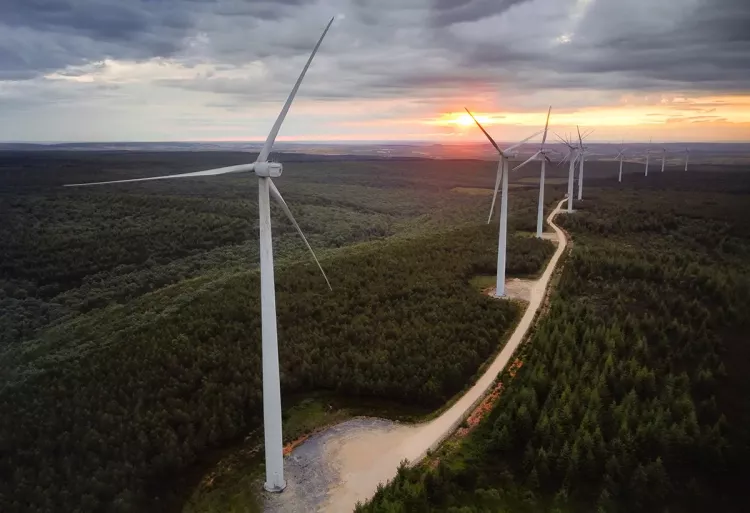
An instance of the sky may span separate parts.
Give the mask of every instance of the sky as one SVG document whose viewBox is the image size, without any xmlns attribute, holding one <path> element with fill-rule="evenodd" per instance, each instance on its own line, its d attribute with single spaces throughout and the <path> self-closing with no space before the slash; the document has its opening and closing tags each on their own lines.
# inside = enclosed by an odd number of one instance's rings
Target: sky
<svg viewBox="0 0 750 513">
<path fill-rule="evenodd" d="M 482 136 L 462 109 L 471 108 L 497 140 L 516 141 L 542 128 L 548 106 L 552 105 L 551 128 L 562 135 L 575 131 L 575 125 L 595 130 L 591 139 L 602 141 L 750 141 L 750 0 L 2 0 L 0 16 L 0 141 L 251 141 L 264 139 L 329 18 L 336 18 L 311 67 L 281 131 L 279 140 L 325 141 L 420 140 L 454 143 L 481 141 Z"/>
</svg>

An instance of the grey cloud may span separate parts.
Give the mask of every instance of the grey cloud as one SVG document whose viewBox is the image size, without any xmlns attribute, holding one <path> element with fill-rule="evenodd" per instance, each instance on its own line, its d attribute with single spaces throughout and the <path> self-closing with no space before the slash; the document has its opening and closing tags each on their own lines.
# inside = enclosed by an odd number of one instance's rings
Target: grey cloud
<svg viewBox="0 0 750 513">
<path fill-rule="evenodd" d="M 209 4 L 198 0 L 166 0 L 159 2 L 143 0 L 28 0 L 4 0 L 0 9 L 0 30 L 4 34 L 0 44 L 0 79 L 17 79 L 28 78 L 73 65 L 79 65 L 108 58 L 147 59 L 152 57 L 173 55 L 183 46 L 183 39 L 192 33 L 194 7 L 205 8 Z"/>
<path fill-rule="evenodd" d="M 574 0 L 532 0 L 512 2 L 413 2 L 390 2 L 376 6 L 360 0 L 331 2 L 331 9 L 342 8 L 348 17 L 330 33 L 303 88 L 305 97 L 320 99 L 354 98 L 451 97 L 470 91 L 491 94 L 493 89 L 526 94 L 533 90 L 570 89 L 633 91 L 747 91 L 750 66 L 742 32 L 737 30 L 747 18 L 748 8 L 741 1 L 723 0 L 720 6 L 705 0 L 678 0 L 663 4 L 657 12 L 648 0 L 636 0 L 628 5 L 611 0 L 596 0 L 572 29 L 565 21 L 565 14 L 574 9 Z M 223 28 L 212 32 L 211 58 L 240 63 L 262 58 L 271 71 L 267 84 L 216 75 L 209 80 L 171 81 L 169 86 L 234 95 L 247 100 L 279 100 L 286 92 L 276 84 L 292 84 L 321 28 L 303 15 L 299 21 L 292 18 L 276 25 L 259 24 L 253 31 L 259 44 L 248 45 L 228 19 L 212 19 Z M 554 39 L 571 30 L 572 41 L 562 45 Z M 495 28 L 494 24 L 507 18 L 507 25 Z"/>
<path fill-rule="evenodd" d="M 552 54 L 553 67 L 558 71 L 601 74 L 604 81 L 609 73 L 630 73 L 647 80 L 669 82 L 703 88 L 747 90 L 750 77 L 750 14 L 750 3 L 745 0 L 700 0 L 692 10 L 673 2 L 673 8 L 652 14 L 662 18 L 663 23 L 637 25 L 636 20 L 622 11 L 628 8 L 627 4 L 608 1 L 596 2 L 581 24 L 592 28 L 575 39 L 566 58 L 558 62 Z M 605 20 L 620 20 L 616 22 L 600 23 Z"/>
<path fill-rule="evenodd" d="M 158 2 L 142 0 L 5 0 L 0 10 L 0 28 L 7 37 L 0 38 L 0 80 L 22 80 L 68 66 L 95 62 L 108 57 L 139 60 L 165 56 L 187 65 L 211 62 L 217 70 L 190 80 L 159 80 L 156 85 L 211 92 L 247 101 L 275 101 L 282 98 L 300 70 L 323 25 L 333 13 L 347 16 L 332 29 L 303 88 L 305 97 L 322 99 L 447 97 L 469 91 L 490 94 L 502 87 L 504 94 L 561 89 L 582 89 L 654 91 L 667 90 L 748 91 L 750 80 L 750 7 L 748 0 L 629 0 L 591 0 L 588 10 L 575 17 L 575 0 L 360 0 L 165 0 Z M 264 81 L 223 77 L 224 71 L 261 60 L 269 73 Z M 562 45 L 556 38 L 569 32 L 571 41 Z M 188 44 L 201 34 L 200 44 Z"/>
<path fill-rule="evenodd" d="M 128 41 L 165 29 L 185 30 L 191 26 L 189 5 L 201 5 L 201 1 L 169 0 L 154 2 L 139 0 L 131 0 L 127 2 L 111 0 L 4 0 L 2 22 L 7 25 L 17 27 L 24 27 L 48 33 L 83 35 L 98 41 Z"/>
<path fill-rule="evenodd" d="M 264 0 L 260 1 L 226 0 L 4 0 L 0 8 L 0 30 L 3 34 L 0 44 L 0 80 L 15 80 L 26 79 L 66 67 L 99 61 L 107 58 L 141 60 L 157 57 L 173 57 L 186 48 L 186 40 L 198 33 L 200 21 L 208 17 L 223 17 L 231 20 L 238 17 L 248 17 L 252 20 L 272 20 L 281 18 L 288 10 L 310 2 L 306 0 Z M 241 41 L 248 45 L 247 32 L 243 32 Z M 233 33 L 240 38 L 239 30 Z"/>
<path fill-rule="evenodd" d="M 518 4 L 528 2 L 531 0 L 432 0 L 432 20 L 435 25 L 439 27 L 443 27 L 457 23 L 474 21 L 503 13 Z"/>
</svg>

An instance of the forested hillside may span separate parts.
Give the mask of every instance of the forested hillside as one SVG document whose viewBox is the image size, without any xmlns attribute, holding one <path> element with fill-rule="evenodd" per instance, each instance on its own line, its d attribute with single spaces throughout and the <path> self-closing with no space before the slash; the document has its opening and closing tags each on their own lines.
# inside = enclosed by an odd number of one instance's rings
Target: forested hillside
<svg viewBox="0 0 750 513">
<path fill-rule="evenodd" d="M 746 482 L 750 482 L 747 461 L 750 456 L 750 338 L 750 229 L 747 224 L 750 201 L 750 177 L 746 174 L 693 173 L 636 180 L 627 185 L 590 191 L 574 216 L 560 216 L 560 223 L 573 237 L 573 246 L 548 311 L 520 356 L 523 364 L 486 419 L 457 449 L 440 452 L 429 464 L 401 471 L 393 483 L 381 491 L 361 512 L 599 511 L 608 512 L 657 511 L 673 512 L 747 511 Z"/>
<path fill-rule="evenodd" d="M 164 486 L 191 467 L 204 453 L 240 440 L 259 425 L 261 417 L 260 334 L 258 276 L 245 237 L 254 237 L 255 206 L 236 191 L 250 180 L 215 184 L 203 181 L 175 186 L 160 184 L 153 190 L 135 185 L 122 191 L 49 190 L 64 178 L 7 173 L 2 195 L 2 214 L 13 223 L 2 228 L 4 322 L 11 331 L 0 355 L 0 512 L 96 511 L 162 511 Z M 284 397 L 322 391 L 349 398 L 375 398 L 423 410 L 439 407 L 468 383 L 485 360 L 499 349 L 504 334 L 518 318 L 520 305 L 484 298 L 468 283 L 473 276 L 495 271 L 497 225 L 478 224 L 472 217 L 485 217 L 487 203 L 449 191 L 454 185 L 441 173 L 421 184 L 412 177 L 411 192 L 393 184 L 405 181 L 403 169 L 394 183 L 343 168 L 340 183 L 329 176 L 326 183 L 279 184 L 314 243 L 333 249 L 339 236 L 344 244 L 391 235 L 389 239 L 321 253 L 335 291 L 329 292 L 313 263 L 299 262 L 284 248 L 297 242 L 279 225 L 280 259 L 276 276 L 282 386 Z M 553 250 L 553 244 L 521 235 L 509 238 L 509 274 L 530 274 L 539 271 Z M 526 223 L 534 204 L 518 194 L 513 223 Z M 356 224 L 359 215 L 364 225 L 381 218 L 388 229 L 369 232 Z"/>
<path fill-rule="evenodd" d="M 0 153 L 0 316 L 0 356 L 9 345 L 31 338 L 42 328 L 114 303 L 125 304 L 138 296 L 190 278 L 236 272 L 253 267 L 257 261 L 257 185 L 251 177 L 233 176 L 75 189 L 62 188 L 63 183 L 127 178 L 186 171 L 247 161 L 248 154 L 200 153 L 141 154 L 135 153 Z M 277 182 L 312 246 L 325 257 L 326 249 L 393 236 L 413 236 L 461 224 L 482 222 L 491 199 L 487 196 L 473 197 L 451 191 L 458 185 L 492 187 L 494 166 L 491 162 L 464 162 L 460 176 L 454 172 L 455 163 L 428 161 L 394 160 L 366 162 L 289 162 L 282 177 Z M 308 258 L 292 226 L 274 206 L 272 212 L 276 260 Z M 533 190 L 515 190 L 510 216 L 511 229 L 533 229 L 535 197 Z"/>
</svg>

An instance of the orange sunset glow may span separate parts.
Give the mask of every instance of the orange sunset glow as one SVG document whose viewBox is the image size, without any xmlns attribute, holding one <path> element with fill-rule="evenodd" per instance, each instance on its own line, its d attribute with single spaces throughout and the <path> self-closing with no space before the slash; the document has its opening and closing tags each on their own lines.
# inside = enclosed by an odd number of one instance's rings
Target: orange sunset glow
<svg viewBox="0 0 750 513">
<path fill-rule="evenodd" d="M 655 101 L 648 102 L 625 98 L 610 106 L 583 107 L 578 109 L 552 107 L 550 125 L 568 130 L 575 126 L 596 127 L 599 137 L 617 139 L 623 134 L 646 140 L 650 134 L 675 140 L 693 138 L 700 129 L 703 139 L 734 140 L 750 140 L 750 96 L 735 95 L 731 96 L 712 96 L 700 97 L 664 96 Z M 478 109 L 473 115 L 486 127 L 495 127 L 499 132 L 516 127 L 542 127 L 546 113 L 542 110 L 533 112 L 527 111 Z M 422 124 L 450 129 L 453 136 L 480 137 L 473 128 L 474 122 L 465 111 L 451 110 L 423 120 Z"/>
</svg>

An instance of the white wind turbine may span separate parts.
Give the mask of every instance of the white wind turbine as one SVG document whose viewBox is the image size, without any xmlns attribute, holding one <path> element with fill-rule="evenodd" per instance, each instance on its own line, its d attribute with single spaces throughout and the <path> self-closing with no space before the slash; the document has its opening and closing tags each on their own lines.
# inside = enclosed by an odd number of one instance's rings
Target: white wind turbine
<svg viewBox="0 0 750 513">
<path fill-rule="evenodd" d="M 650 154 L 650 150 L 651 152 L 650 146 L 652 142 L 650 139 L 649 146 L 647 147 L 646 154 L 645 172 L 644 176 L 648 176 Z"/>
<path fill-rule="evenodd" d="M 508 177 L 509 159 L 516 154 L 510 153 L 543 131 L 538 131 L 525 139 L 501 151 L 499 146 L 469 110 L 465 109 L 499 154 L 500 158 L 497 169 L 495 185 L 491 207 L 487 223 L 491 222 L 498 190 L 502 181 L 500 212 L 497 269 L 495 297 L 504 297 L 504 291 L 506 263 L 507 222 L 508 198 Z"/>
<path fill-rule="evenodd" d="M 662 149 L 662 154 L 661 171 L 663 174 L 665 167 L 665 159 L 667 150 L 664 146 Z"/>
<path fill-rule="evenodd" d="M 615 159 L 615 160 L 619 160 L 619 167 L 618 182 L 621 183 L 622 179 L 622 174 L 623 164 L 624 154 L 626 150 L 625 146 L 621 146 L 621 147 L 618 154 Z"/>
<path fill-rule="evenodd" d="M 548 111 L 542 142 L 539 151 L 523 163 L 513 169 L 514 171 L 519 169 L 534 160 L 539 159 L 541 163 L 539 194 L 536 238 L 542 238 L 544 200 L 545 170 L 546 163 L 551 161 L 547 155 L 547 151 L 544 147 L 546 141 L 548 130 L 549 119 L 551 111 L 551 105 Z"/>
<path fill-rule="evenodd" d="M 569 160 L 568 188 L 567 195 L 567 202 L 568 204 L 567 213 L 573 213 L 573 199 L 574 181 L 575 167 L 578 156 L 578 149 L 570 140 L 570 138 L 564 139 L 559 136 L 556 137 L 568 148 L 568 152 L 558 166 L 565 162 L 567 160 Z"/>
<path fill-rule="evenodd" d="M 688 171 L 688 166 L 689 156 L 690 152 L 688 148 L 686 148 L 685 151 L 685 171 Z"/>
<path fill-rule="evenodd" d="M 252 172 L 258 177 L 259 193 L 258 200 L 259 214 L 261 298 L 263 402 L 266 469 L 265 489 L 272 492 L 281 492 L 286 486 L 283 467 L 282 425 L 278 350 L 270 209 L 270 195 L 275 199 L 306 245 L 330 289 L 330 284 L 316 256 L 281 195 L 271 179 L 282 175 L 282 164 L 267 161 L 281 126 L 304 77 L 334 19 L 332 17 L 314 48 L 272 128 L 255 162 L 195 172 L 144 178 L 66 185 L 71 186 L 83 186 L 220 175 L 229 173 Z"/>
<path fill-rule="evenodd" d="M 582 200 L 583 180 L 583 176 L 585 157 L 588 154 L 590 154 L 587 147 L 583 145 L 583 139 L 592 133 L 592 131 L 587 132 L 584 136 L 581 136 L 580 129 L 578 125 L 576 126 L 579 138 L 579 149 L 578 154 L 579 164 L 578 187 L 578 201 Z"/>
</svg>

